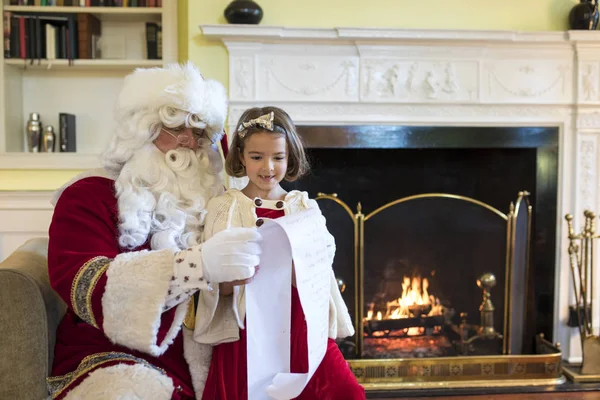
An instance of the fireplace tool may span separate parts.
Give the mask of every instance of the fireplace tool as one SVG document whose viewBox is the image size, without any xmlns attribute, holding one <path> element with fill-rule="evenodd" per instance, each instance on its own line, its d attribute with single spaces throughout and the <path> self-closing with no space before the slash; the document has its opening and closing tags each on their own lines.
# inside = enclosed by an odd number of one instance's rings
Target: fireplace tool
<svg viewBox="0 0 600 400">
<path fill-rule="evenodd" d="M 565 216 L 567 222 L 569 243 L 568 250 L 571 274 L 575 299 L 575 313 L 576 325 L 579 329 L 583 359 L 581 370 L 581 375 L 600 375 L 600 339 L 593 331 L 594 309 L 592 305 L 592 300 L 594 296 L 594 243 L 600 236 L 596 235 L 594 222 L 596 215 L 587 209 L 584 213 L 584 225 L 581 233 L 575 234 L 573 226 L 573 216 L 569 214 Z"/>
</svg>

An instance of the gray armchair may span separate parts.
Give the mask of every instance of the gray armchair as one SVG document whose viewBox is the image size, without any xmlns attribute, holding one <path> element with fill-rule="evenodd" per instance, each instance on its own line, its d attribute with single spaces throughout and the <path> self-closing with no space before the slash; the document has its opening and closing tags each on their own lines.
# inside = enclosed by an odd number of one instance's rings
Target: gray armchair
<svg viewBox="0 0 600 400">
<path fill-rule="evenodd" d="M 48 238 L 36 238 L 25 243 L 0 264 L 0 360 L 0 399 L 27 400 L 44 399 L 48 397 L 45 380 L 49 373 L 52 365 L 56 329 L 66 309 L 66 305 L 50 287 L 47 268 Z"/>
</svg>

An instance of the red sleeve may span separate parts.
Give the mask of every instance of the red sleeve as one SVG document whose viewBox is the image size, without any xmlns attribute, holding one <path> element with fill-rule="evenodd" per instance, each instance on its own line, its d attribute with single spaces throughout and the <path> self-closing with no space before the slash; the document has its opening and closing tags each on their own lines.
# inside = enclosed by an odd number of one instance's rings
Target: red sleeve
<svg viewBox="0 0 600 400">
<path fill-rule="evenodd" d="M 117 206 L 112 179 L 93 177 L 80 180 L 66 189 L 57 202 L 49 231 L 49 242 L 48 263 L 50 283 L 77 316 L 91 325 L 101 330 L 112 342 L 155 355 L 162 354 L 178 334 L 187 308 L 187 303 L 183 303 L 177 307 L 163 313 L 165 303 L 173 270 L 173 254 L 171 250 L 122 252 L 118 244 L 118 227 Z"/>
<path fill-rule="evenodd" d="M 101 298 L 106 282 L 106 271 L 109 264 L 119 253 L 116 210 L 116 200 L 113 194 L 113 181 L 105 178 L 95 177 L 80 180 L 69 187 L 63 192 L 56 205 L 49 231 L 49 240 L 48 263 L 50 283 L 67 304 L 80 318 L 98 328 L 102 326 L 103 317 L 102 313 Z"/>
</svg>

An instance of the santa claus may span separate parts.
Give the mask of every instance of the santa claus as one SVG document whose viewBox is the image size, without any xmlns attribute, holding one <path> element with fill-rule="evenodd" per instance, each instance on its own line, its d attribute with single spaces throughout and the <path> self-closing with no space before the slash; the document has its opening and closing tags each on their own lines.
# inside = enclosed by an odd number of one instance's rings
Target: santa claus
<svg viewBox="0 0 600 400">
<path fill-rule="evenodd" d="M 182 327 L 191 298 L 197 291 L 211 290 L 211 284 L 246 280 L 252 277 L 259 260 L 259 235 L 255 230 L 239 228 L 221 232 L 203 243 L 201 239 L 207 201 L 224 190 L 221 180 L 222 161 L 217 144 L 222 137 L 227 108 L 226 94 L 222 84 L 204 78 L 191 63 L 151 69 L 139 69 L 126 77 L 116 108 L 116 128 L 113 139 L 103 157 L 103 169 L 82 174 L 59 190 L 55 197 L 55 209 L 49 232 L 50 239 L 48 265 L 51 284 L 69 306 L 57 332 L 53 370 L 48 382 L 52 399 L 187 399 L 200 398 L 212 348 L 193 342 L 191 330 Z"/>
</svg>

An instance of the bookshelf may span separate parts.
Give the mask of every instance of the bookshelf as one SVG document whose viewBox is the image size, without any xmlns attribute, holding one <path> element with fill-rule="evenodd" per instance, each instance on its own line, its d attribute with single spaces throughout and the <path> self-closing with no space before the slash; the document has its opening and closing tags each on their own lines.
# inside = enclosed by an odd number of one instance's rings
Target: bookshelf
<svg viewBox="0 0 600 400">
<path fill-rule="evenodd" d="M 100 21 L 102 30 L 99 42 L 100 58 L 72 59 L 42 59 L 5 58 L 4 52 L 0 52 L 0 162 L 0 169 L 85 169 L 99 166 L 99 156 L 112 136 L 114 105 L 124 77 L 138 67 L 159 67 L 178 61 L 177 46 L 177 0 L 166 0 L 161 7 L 108 7 L 18 6 L 10 5 L 10 0 L 0 0 L 4 13 L 11 15 L 67 16 L 83 14 L 91 14 Z M 60 153 L 56 144 L 54 153 L 27 153 L 26 125 L 30 112 L 39 112 L 43 126 L 53 125 L 58 141 L 60 112 L 76 115 L 76 141 L 77 151 L 73 153 Z M 147 59 L 146 38 L 146 22 L 160 23 L 162 35 L 162 59 Z M 6 19 L 2 17 L 1 24 L 4 32 Z"/>
</svg>

